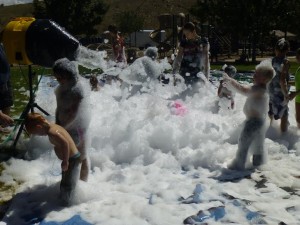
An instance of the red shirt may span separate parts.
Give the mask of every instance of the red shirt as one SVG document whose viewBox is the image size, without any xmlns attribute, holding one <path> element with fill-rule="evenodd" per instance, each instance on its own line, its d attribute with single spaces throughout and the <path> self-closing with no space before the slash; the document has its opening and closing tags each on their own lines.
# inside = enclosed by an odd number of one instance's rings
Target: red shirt
<svg viewBox="0 0 300 225">
<path fill-rule="evenodd" d="M 126 62 L 126 60 L 124 48 L 124 42 L 123 38 L 121 38 L 118 34 L 117 37 L 114 41 L 112 46 L 113 50 L 113 52 L 115 59 L 116 62 Z"/>
</svg>

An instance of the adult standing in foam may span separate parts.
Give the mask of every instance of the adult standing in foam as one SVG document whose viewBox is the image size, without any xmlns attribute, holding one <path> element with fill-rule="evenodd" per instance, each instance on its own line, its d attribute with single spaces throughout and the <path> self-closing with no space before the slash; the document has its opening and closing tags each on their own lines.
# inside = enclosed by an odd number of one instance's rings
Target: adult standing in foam
<svg viewBox="0 0 300 225">
<path fill-rule="evenodd" d="M 77 68 L 75 64 L 66 58 L 63 58 L 56 61 L 53 66 L 53 72 L 59 84 L 55 91 L 57 104 L 56 113 L 56 124 L 57 124 L 63 127 L 68 131 L 76 145 L 76 146 L 81 154 L 82 165 L 81 166 L 80 179 L 86 181 L 88 178 L 89 164 L 86 147 L 87 137 L 87 130 L 90 122 L 89 99 L 90 88 L 78 74 Z"/>
<path fill-rule="evenodd" d="M 280 119 L 281 121 L 280 127 L 282 132 L 287 131 L 289 123 L 288 120 L 288 112 L 289 90 L 289 73 L 290 63 L 286 56 L 286 55 L 289 50 L 289 42 L 282 37 L 276 44 L 275 49 L 275 56 L 272 60 L 272 65 L 276 72 L 275 76 L 272 80 L 269 86 L 269 93 L 270 97 L 269 108 L 269 115 L 272 121 L 273 119 L 277 120 Z"/>
<path fill-rule="evenodd" d="M 10 80 L 10 66 L 7 60 L 5 52 L 3 47 L 1 43 L 0 46 L 0 119 L 1 125 L 5 127 L 6 126 L 13 124 L 13 119 L 9 117 L 10 112 L 10 108 L 13 104 L 13 98 L 11 85 Z M 0 126 L 1 130 L 0 131 L 2 132 L 6 132 L 5 128 L 4 128 Z"/>
<path fill-rule="evenodd" d="M 245 169 L 247 157 L 250 147 L 252 147 L 253 153 L 253 160 L 252 162 L 254 166 L 260 166 L 265 160 L 264 142 L 266 130 L 266 120 L 268 109 L 268 104 L 269 98 L 267 88 L 268 84 L 272 79 L 275 74 L 275 72 L 269 60 L 265 60 L 260 63 L 256 68 L 253 78 L 253 86 L 247 85 L 242 85 L 232 78 L 231 78 L 226 74 L 223 75 L 224 79 L 223 85 L 230 89 L 246 96 L 247 96 L 243 111 L 246 116 L 245 124 L 239 138 L 238 149 L 235 158 L 232 163 L 229 167 L 231 169 L 241 170 Z"/>
<path fill-rule="evenodd" d="M 207 80 L 209 76 L 209 66 L 210 68 L 209 59 L 209 43 L 207 38 L 201 37 L 197 35 L 195 25 L 191 22 L 187 22 L 183 27 L 183 33 L 184 37 L 180 43 L 178 53 L 173 63 L 173 75 L 179 71 L 180 75 L 184 78 L 187 85 L 191 85 L 201 80 L 201 78 L 197 76 L 200 71 L 206 76 Z"/>
</svg>

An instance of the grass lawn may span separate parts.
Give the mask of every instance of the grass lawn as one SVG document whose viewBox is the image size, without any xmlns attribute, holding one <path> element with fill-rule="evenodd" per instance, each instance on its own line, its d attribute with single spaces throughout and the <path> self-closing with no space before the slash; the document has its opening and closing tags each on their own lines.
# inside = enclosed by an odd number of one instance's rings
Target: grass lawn
<svg viewBox="0 0 300 225">
<path fill-rule="evenodd" d="M 219 70 L 225 63 L 228 65 L 233 65 L 237 68 L 238 72 L 247 71 L 251 71 L 255 70 L 255 66 L 258 64 L 250 64 L 252 63 L 246 64 L 241 64 L 226 62 L 222 63 L 224 64 L 217 63 L 219 64 L 213 64 L 211 65 L 211 69 L 215 69 Z M 300 66 L 297 62 L 293 61 L 290 61 L 291 66 L 289 72 L 290 70 L 290 74 L 294 74 L 299 66 Z"/>
</svg>

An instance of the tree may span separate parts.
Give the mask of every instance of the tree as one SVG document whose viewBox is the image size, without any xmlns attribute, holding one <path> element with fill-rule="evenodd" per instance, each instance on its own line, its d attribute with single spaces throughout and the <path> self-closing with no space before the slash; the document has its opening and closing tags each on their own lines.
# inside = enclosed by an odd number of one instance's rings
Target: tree
<svg viewBox="0 0 300 225">
<path fill-rule="evenodd" d="M 101 23 L 104 15 L 107 11 L 108 7 L 103 0 L 62 0 L 43 0 L 45 1 L 33 0 L 34 10 L 34 16 L 39 19 L 40 18 L 48 18 L 53 20 L 60 25 L 64 27 L 70 32 L 77 35 L 82 34 L 93 34 L 97 32 L 94 26 Z"/>
<path fill-rule="evenodd" d="M 118 29 L 123 33 L 129 34 L 133 32 L 137 31 L 143 28 L 144 24 L 144 17 L 140 16 L 136 11 L 125 11 L 116 15 L 115 19 Z"/>
<path fill-rule="evenodd" d="M 275 29 L 281 29 L 284 31 L 297 26 L 294 25 L 299 21 L 296 17 L 295 11 L 299 12 L 300 6 L 297 0 L 292 0 L 288 1 L 284 0 L 209 0 L 198 0 L 195 6 L 191 8 L 190 13 L 199 18 L 202 23 L 207 22 L 215 27 L 227 32 L 237 37 L 237 41 L 242 40 L 245 42 L 250 42 L 252 46 L 252 60 L 256 61 L 256 54 L 255 50 L 258 43 L 266 37 L 269 36 L 271 31 Z"/>
</svg>

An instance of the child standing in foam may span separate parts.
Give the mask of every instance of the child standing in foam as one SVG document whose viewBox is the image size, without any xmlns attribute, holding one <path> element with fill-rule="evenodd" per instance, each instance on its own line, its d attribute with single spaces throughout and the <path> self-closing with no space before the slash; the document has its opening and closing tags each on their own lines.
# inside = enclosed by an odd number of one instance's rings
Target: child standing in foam
<svg viewBox="0 0 300 225">
<path fill-rule="evenodd" d="M 119 78 L 123 81 L 122 86 L 123 89 L 128 88 L 130 92 L 130 95 L 134 95 L 141 92 L 146 92 L 159 82 L 159 77 L 162 73 L 161 69 L 157 61 L 158 55 L 158 49 L 155 47 L 149 47 L 144 51 L 144 56 L 137 59 L 129 66 L 120 73 Z"/>
<path fill-rule="evenodd" d="M 73 196 L 76 185 L 78 180 L 79 174 L 79 166 L 81 162 L 80 157 L 80 153 L 77 149 L 75 144 L 68 132 L 62 127 L 56 124 L 48 122 L 44 117 L 37 113 L 29 113 L 25 120 L 25 127 L 28 133 L 41 136 L 48 136 L 50 142 L 54 145 L 54 149 L 57 156 L 62 161 L 61 165 L 62 173 L 62 177 L 60 185 L 60 197 L 63 202 L 63 204 L 68 205 L 70 204 L 70 201 Z"/>
<path fill-rule="evenodd" d="M 109 25 L 108 28 L 108 30 L 112 40 L 111 41 L 113 53 L 113 58 L 116 63 L 120 64 L 120 67 L 126 67 L 127 63 L 126 55 L 125 54 L 125 44 L 123 38 L 120 36 L 116 26 L 114 25 Z"/>
<path fill-rule="evenodd" d="M 291 100 L 295 98 L 295 102 L 296 120 L 298 128 L 300 128 L 300 68 L 299 66 L 295 73 L 295 84 L 296 90 L 295 92 L 291 92 L 289 96 L 289 100 Z M 296 54 L 296 59 L 299 64 L 300 62 L 300 48 L 298 48 Z"/>
<path fill-rule="evenodd" d="M 209 59 L 209 43 L 207 38 L 201 37 L 196 33 L 196 26 L 191 22 L 187 22 L 183 27 L 183 33 L 185 38 L 181 40 L 177 55 L 173 63 L 173 74 L 179 73 L 184 78 L 186 85 L 192 85 L 202 80 L 198 75 L 200 71 L 205 75 L 206 79 L 209 79 L 209 66 L 210 68 Z"/>
<path fill-rule="evenodd" d="M 218 95 L 220 98 L 221 99 L 228 99 L 230 102 L 230 106 L 227 107 L 233 109 L 234 109 L 234 103 L 235 105 L 234 98 L 234 93 L 223 86 L 223 80 L 221 80 L 220 83 L 218 90 Z M 237 70 L 234 66 L 230 65 L 228 66 L 225 64 L 222 68 L 227 75 L 232 78 L 234 77 L 237 71 Z"/>
<path fill-rule="evenodd" d="M 267 88 L 268 84 L 272 79 L 275 74 L 275 72 L 269 60 L 265 60 L 258 65 L 256 67 L 255 73 L 253 77 L 253 86 L 247 85 L 242 85 L 235 80 L 231 78 L 226 74 L 224 74 L 224 81 L 223 85 L 232 91 L 236 91 L 246 96 L 247 98 L 243 109 L 246 119 L 244 127 L 240 135 L 239 140 L 237 153 L 235 158 L 232 163 L 228 168 L 232 169 L 241 170 L 245 169 L 247 157 L 250 147 L 254 148 L 253 149 L 253 166 L 259 166 L 264 163 L 266 153 L 264 149 L 264 142 L 266 130 L 266 118 L 268 111 L 268 105 L 269 97 L 267 92 Z"/>
<path fill-rule="evenodd" d="M 59 84 L 55 91 L 56 97 L 57 106 L 56 111 L 56 124 L 57 124 L 65 128 L 69 133 L 73 139 L 81 155 L 82 164 L 81 168 L 80 179 L 86 181 L 87 181 L 88 177 L 89 166 L 87 153 L 86 149 L 87 135 L 87 131 L 91 118 L 89 108 L 89 93 L 90 87 L 88 87 L 88 83 L 85 84 L 83 80 L 78 76 L 78 72 L 75 63 L 71 62 L 67 58 L 63 58 L 58 60 L 54 63 L 53 70 L 54 75 L 59 83 Z"/>
<path fill-rule="evenodd" d="M 269 108 L 269 114 L 270 118 L 276 120 L 280 119 L 281 121 L 280 127 L 282 132 L 286 132 L 289 124 L 288 119 L 288 114 L 289 108 L 288 110 L 289 92 L 289 73 L 290 63 L 286 56 L 289 49 L 289 42 L 282 38 L 276 43 L 275 49 L 275 56 L 272 60 L 272 65 L 276 73 L 275 77 L 272 80 L 269 86 L 269 93 L 270 97 Z"/>
</svg>

